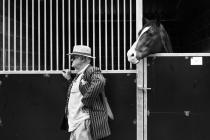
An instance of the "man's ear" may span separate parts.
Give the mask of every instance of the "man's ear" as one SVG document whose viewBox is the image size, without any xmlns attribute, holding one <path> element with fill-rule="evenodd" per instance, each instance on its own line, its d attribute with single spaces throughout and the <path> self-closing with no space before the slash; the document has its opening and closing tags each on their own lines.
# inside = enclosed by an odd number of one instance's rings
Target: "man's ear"
<svg viewBox="0 0 210 140">
<path fill-rule="evenodd" d="M 88 57 L 83 57 L 81 58 L 82 62 L 86 62 L 89 61 Z"/>
<path fill-rule="evenodd" d="M 81 61 L 84 62 L 86 62 L 86 58 L 85 57 L 81 57 Z"/>
</svg>

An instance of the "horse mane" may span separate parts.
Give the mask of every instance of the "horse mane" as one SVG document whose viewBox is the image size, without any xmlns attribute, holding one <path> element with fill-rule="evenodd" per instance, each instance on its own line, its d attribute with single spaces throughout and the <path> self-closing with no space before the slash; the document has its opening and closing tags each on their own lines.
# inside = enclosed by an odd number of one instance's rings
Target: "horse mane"
<svg viewBox="0 0 210 140">
<path fill-rule="evenodd" d="M 166 52 L 168 53 L 172 53 L 173 52 L 171 43 L 170 38 L 163 25 L 161 23 L 160 25 L 160 34 L 163 41 L 163 44 Z"/>
</svg>

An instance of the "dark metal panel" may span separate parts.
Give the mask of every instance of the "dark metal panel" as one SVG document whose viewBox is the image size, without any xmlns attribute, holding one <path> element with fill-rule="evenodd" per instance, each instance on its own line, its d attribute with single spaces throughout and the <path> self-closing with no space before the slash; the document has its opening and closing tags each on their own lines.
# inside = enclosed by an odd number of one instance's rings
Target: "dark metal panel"
<svg viewBox="0 0 210 140">
<path fill-rule="evenodd" d="M 63 117 L 65 102 L 65 96 L 68 88 L 68 84 L 64 78 L 60 75 L 56 75 L 54 74 L 45 76 L 40 74 L 32 75 L 22 74 L 24 75 L 7 75 L 0 75 L 0 115 L 3 121 L 3 127 L 0 126 L 0 139 L 5 140 L 10 140 L 14 139 L 19 140 L 44 140 L 48 139 L 53 140 L 63 140 L 68 139 L 69 134 L 65 133 L 64 131 L 60 130 L 60 125 Z M 107 83 L 105 88 L 107 97 L 111 107 L 114 114 L 115 120 L 110 120 L 110 124 L 112 135 L 105 140 L 121 140 L 125 139 L 136 140 L 136 82 L 135 84 L 136 74 L 104 74 Z"/>
<path fill-rule="evenodd" d="M 209 139 L 209 129 L 208 129 L 210 122 L 209 118 L 210 114 L 210 104 L 209 100 L 210 96 L 210 85 L 209 87 L 210 79 L 210 57 L 203 57 L 203 65 L 191 65 L 190 61 L 191 57 L 159 57 L 153 58 L 149 57 L 148 60 L 148 85 L 152 90 L 148 92 L 148 108 L 149 112 L 148 121 L 148 140 L 160 139 L 165 140 L 165 139 L 176 140 L 192 140 Z"/>
<path fill-rule="evenodd" d="M 210 96 L 209 91 L 210 93 L 210 85 L 209 87 L 210 79 L 209 80 L 210 72 L 210 57 L 203 57 L 203 65 L 197 66 L 190 65 L 190 57 L 165 57 L 163 58 L 157 58 L 152 60 L 152 58 L 148 58 L 148 87 L 152 88 L 151 92 L 148 95 L 148 105 L 151 110 L 156 111 L 166 111 L 172 112 L 188 110 L 192 110 L 197 112 L 204 111 L 210 111 L 210 109 L 205 105 L 208 105 L 208 99 Z"/>
<path fill-rule="evenodd" d="M 148 118 L 148 140 L 193 140 L 192 137 L 193 139 L 192 128 L 193 130 L 192 123 L 192 119 L 188 117 L 186 117 L 182 114 L 160 114 L 154 114 L 152 112 Z"/>
</svg>

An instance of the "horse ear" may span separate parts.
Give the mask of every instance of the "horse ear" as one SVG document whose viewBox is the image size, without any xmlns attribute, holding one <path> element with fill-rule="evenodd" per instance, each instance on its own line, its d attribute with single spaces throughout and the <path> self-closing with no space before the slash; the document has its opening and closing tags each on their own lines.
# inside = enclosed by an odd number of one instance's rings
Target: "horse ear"
<svg viewBox="0 0 210 140">
<path fill-rule="evenodd" d="M 143 25 L 144 25 L 150 22 L 151 21 L 147 18 L 143 17 Z"/>
<path fill-rule="evenodd" d="M 160 27 L 161 21 L 160 23 L 161 16 L 159 12 L 157 11 L 155 11 L 154 16 L 155 22 L 158 27 Z"/>
</svg>

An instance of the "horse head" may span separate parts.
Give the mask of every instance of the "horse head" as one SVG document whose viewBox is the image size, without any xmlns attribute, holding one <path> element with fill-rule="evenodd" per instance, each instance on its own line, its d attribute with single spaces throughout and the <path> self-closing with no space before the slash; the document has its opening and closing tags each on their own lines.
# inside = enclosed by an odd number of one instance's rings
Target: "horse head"
<svg viewBox="0 0 210 140">
<path fill-rule="evenodd" d="M 127 53 L 127 55 L 128 61 L 134 64 L 136 64 L 142 59 L 145 57 L 146 57 L 151 54 L 162 52 L 169 52 L 169 53 L 173 52 L 172 49 L 170 40 L 168 35 L 165 29 L 161 23 L 156 20 L 147 20 L 146 23 L 140 31 L 138 35 L 139 35 L 137 39 Z"/>
</svg>

